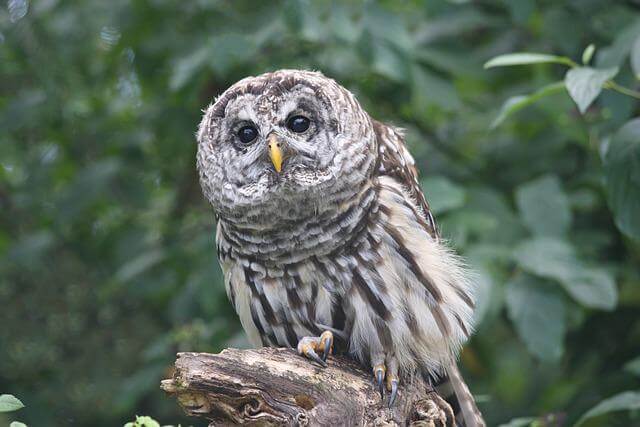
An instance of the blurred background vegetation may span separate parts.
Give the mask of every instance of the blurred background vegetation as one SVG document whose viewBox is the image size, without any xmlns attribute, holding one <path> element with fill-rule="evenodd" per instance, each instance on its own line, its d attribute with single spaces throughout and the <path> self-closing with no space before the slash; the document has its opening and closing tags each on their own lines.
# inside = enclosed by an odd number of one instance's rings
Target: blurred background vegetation
<svg viewBox="0 0 640 427">
<path fill-rule="evenodd" d="M 431 201 L 442 231 L 478 271 L 480 286 L 477 333 L 462 355 L 462 368 L 490 424 L 528 425 L 527 417 L 561 420 L 568 426 L 605 399 L 604 408 L 640 408 L 640 393 L 640 378 L 640 127 L 636 121 L 618 130 L 640 112 L 638 100 L 606 89 L 583 115 L 564 89 L 558 90 L 491 127 L 506 100 L 563 80 L 566 67 L 552 63 L 485 70 L 482 63 L 497 55 L 521 50 L 564 55 L 579 62 L 585 46 L 595 44 L 592 67 L 620 67 L 615 81 L 633 89 L 640 66 L 640 2 L 600 0 L 311 1 L 119 0 L 105 1 L 11 0 L 0 6 L 0 392 L 17 395 L 27 407 L 0 420 L 18 419 L 33 425 L 121 425 L 138 414 L 152 415 L 164 424 L 186 422 L 174 401 L 161 394 L 158 381 L 169 375 L 176 351 L 218 351 L 225 347 L 246 345 L 240 326 L 226 298 L 214 250 L 214 217 L 199 191 L 195 169 L 195 130 L 203 107 L 239 78 L 285 67 L 321 70 L 352 90 L 373 117 L 406 128 L 409 143 L 422 172 L 424 190 Z M 640 425 L 638 413 L 623 411 L 585 421 L 585 425 Z"/>
</svg>

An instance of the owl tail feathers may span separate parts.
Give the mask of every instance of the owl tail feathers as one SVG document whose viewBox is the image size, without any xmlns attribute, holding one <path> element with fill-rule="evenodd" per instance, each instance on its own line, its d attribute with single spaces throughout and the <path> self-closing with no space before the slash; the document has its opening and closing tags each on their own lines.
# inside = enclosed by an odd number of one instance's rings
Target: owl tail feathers
<svg viewBox="0 0 640 427">
<path fill-rule="evenodd" d="M 450 404 L 454 413 L 456 426 L 461 427 L 486 427 L 484 420 L 469 389 L 465 383 L 455 363 L 446 368 L 444 375 L 438 377 L 435 382 L 435 388 L 438 394 Z"/>
</svg>

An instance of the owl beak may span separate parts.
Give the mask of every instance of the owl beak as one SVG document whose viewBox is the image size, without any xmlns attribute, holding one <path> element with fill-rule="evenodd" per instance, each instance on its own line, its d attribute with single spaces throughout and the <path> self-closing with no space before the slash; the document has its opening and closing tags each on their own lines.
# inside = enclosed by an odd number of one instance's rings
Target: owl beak
<svg viewBox="0 0 640 427">
<path fill-rule="evenodd" d="M 282 169 L 283 157 L 282 149 L 281 148 L 281 144 L 276 135 L 272 134 L 268 136 L 269 155 L 272 162 L 276 171 L 276 172 L 280 173 Z"/>
</svg>

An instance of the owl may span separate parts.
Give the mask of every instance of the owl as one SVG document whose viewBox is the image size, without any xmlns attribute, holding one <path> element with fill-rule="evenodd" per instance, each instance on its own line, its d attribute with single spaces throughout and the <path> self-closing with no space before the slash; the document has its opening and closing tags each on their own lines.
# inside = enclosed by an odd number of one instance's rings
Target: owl
<svg viewBox="0 0 640 427">
<path fill-rule="evenodd" d="M 226 292 L 252 345 L 294 347 L 302 355 L 325 367 L 329 352 L 347 353 L 372 370 L 372 379 L 393 406 L 401 381 L 419 373 L 433 380 L 441 391 L 447 389 L 459 425 L 478 426 L 485 424 L 455 364 L 460 348 L 473 332 L 474 286 L 462 262 L 440 239 L 430 208 L 418 184 L 416 167 L 400 130 L 372 119 L 349 91 L 317 71 L 281 70 L 238 81 L 207 107 L 197 132 L 197 166 L 203 194 L 215 210 L 217 254 L 223 271 Z"/>
</svg>

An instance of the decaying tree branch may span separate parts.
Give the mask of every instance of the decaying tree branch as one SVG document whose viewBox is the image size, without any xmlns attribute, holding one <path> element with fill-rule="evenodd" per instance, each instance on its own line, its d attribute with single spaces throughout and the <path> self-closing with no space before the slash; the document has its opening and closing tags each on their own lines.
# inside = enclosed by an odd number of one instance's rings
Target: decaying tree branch
<svg viewBox="0 0 640 427">
<path fill-rule="evenodd" d="M 246 424 L 261 425 L 339 426 L 343 425 L 394 426 L 440 426 L 451 425 L 453 413 L 450 406 L 441 398 L 420 378 L 416 378 L 402 385 L 397 400 L 392 409 L 387 408 L 387 400 L 381 400 L 370 373 L 346 357 L 329 357 L 327 368 L 323 368 L 287 349 L 262 348 L 253 350 L 226 349 L 219 354 L 193 353 L 179 353 L 173 378 L 162 381 L 161 388 L 168 393 L 175 396 L 186 413 L 191 416 L 202 417 L 210 421 L 210 426 Z"/>
</svg>

